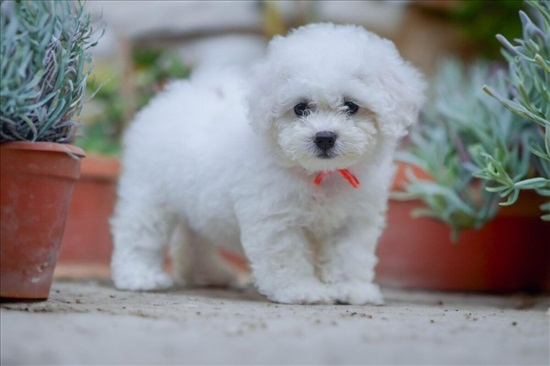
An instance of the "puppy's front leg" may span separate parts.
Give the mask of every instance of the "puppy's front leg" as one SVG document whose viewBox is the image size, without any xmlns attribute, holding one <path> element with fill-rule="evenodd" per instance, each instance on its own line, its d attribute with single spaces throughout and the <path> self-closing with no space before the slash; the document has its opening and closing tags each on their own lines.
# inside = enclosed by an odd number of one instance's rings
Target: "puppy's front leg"
<svg viewBox="0 0 550 366">
<path fill-rule="evenodd" d="M 311 253 L 306 237 L 302 229 L 298 228 L 285 228 L 278 225 L 260 224 L 256 222 L 255 224 L 242 228 L 241 235 L 242 245 L 251 265 L 252 271 L 258 290 L 272 301 L 291 304 L 326 304 L 335 302 L 330 296 L 328 286 L 324 284 L 315 276 Z"/>
<path fill-rule="evenodd" d="M 339 302 L 357 305 L 369 303 L 379 305 L 383 304 L 383 299 L 378 286 L 372 282 L 374 278 L 374 268 L 377 262 L 375 254 L 376 243 L 381 233 L 381 225 L 364 222 L 353 222 L 332 235 L 319 239 L 317 266 L 321 280 L 330 286 L 334 295 Z"/>
</svg>

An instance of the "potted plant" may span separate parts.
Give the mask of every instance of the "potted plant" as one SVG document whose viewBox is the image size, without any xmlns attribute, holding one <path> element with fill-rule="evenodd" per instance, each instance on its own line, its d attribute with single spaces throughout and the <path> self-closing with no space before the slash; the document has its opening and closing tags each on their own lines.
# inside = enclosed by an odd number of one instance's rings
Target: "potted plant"
<svg viewBox="0 0 550 366">
<path fill-rule="evenodd" d="M 1 65 L 0 114 L 1 129 L 1 256 L 1 298 L 44 299 L 48 297 L 73 186 L 79 175 L 80 159 L 85 156 L 83 150 L 70 144 L 75 137 L 78 124 L 73 118 L 81 112 L 86 81 L 91 69 L 85 70 L 86 61 L 90 61 L 89 48 L 95 45 L 92 41 L 93 30 L 90 17 L 81 2 L 64 1 L 6 1 L 1 3 L 1 40 L 0 45 Z"/>
<path fill-rule="evenodd" d="M 379 282 L 389 285 L 449 290 L 510 291 L 548 289 L 550 275 L 550 222 L 548 196 L 550 196 L 550 94 L 547 83 L 550 77 L 550 6 L 548 2 L 531 1 L 537 24 L 521 11 L 524 36 L 513 45 L 501 36 L 496 37 L 505 47 L 503 52 L 509 66 L 506 71 L 481 63 L 466 68 L 454 62 L 447 61 L 433 84 L 431 101 L 422 113 L 420 127 L 412 134 L 410 150 L 401 156 L 402 160 L 419 169 L 428 176 L 422 178 L 409 171 L 402 192 L 396 194 L 395 198 L 415 201 L 394 202 L 389 212 L 390 226 L 382 239 L 379 250 L 381 261 L 378 270 Z M 398 206 L 412 212 L 416 220 L 397 210 Z M 401 235 L 407 231 L 406 239 L 396 237 L 396 231 Z"/>
</svg>

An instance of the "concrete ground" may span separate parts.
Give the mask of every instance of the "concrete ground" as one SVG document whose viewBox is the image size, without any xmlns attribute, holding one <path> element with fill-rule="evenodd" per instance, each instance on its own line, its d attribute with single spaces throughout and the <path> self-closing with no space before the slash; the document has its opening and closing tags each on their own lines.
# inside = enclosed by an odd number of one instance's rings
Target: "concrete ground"
<svg viewBox="0 0 550 366">
<path fill-rule="evenodd" d="M 549 365 L 549 297 L 524 295 L 498 296 L 412 292 L 384 289 L 387 305 L 378 307 L 337 305 L 331 306 L 296 306 L 270 303 L 252 289 L 241 292 L 210 289 L 180 289 L 159 293 L 132 293 L 115 291 L 107 280 L 59 280 L 54 281 L 49 301 L 30 303 L 2 303 L 1 308 L 1 365 L 38 365 L 239 364 L 436 364 Z"/>
</svg>

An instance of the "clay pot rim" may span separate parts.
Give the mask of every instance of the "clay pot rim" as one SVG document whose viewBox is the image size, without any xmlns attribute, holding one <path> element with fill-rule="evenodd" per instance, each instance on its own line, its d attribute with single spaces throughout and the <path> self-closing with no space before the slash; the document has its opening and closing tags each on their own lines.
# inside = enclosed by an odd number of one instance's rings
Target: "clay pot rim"
<svg viewBox="0 0 550 366">
<path fill-rule="evenodd" d="M 43 151 L 52 152 L 57 152 L 71 154 L 78 156 L 80 158 L 86 157 L 85 152 L 80 148 L 74 145 L 64 143 L 46 142 L 38 142 L 16 141 L 12 141 L 10 142 L 2 143 L 0 146 L 2 149 L 21 150 Z"/>
<path fill-rule="evenodd" d="M 96 180 L 105 180 L 110 181 L 118 179 L 121 167 L 120 158 L 116 156 L 106 156 L 93 154 L 89 154 L 87 158 L 82 161 L 80 173 L 81 179 Z"/>
</svg>

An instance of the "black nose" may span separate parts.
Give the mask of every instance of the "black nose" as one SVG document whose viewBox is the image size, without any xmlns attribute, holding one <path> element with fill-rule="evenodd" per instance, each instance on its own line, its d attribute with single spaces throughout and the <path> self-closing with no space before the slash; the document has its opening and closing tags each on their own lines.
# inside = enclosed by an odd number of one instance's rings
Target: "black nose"
<svg viewBox="0 0 550 366">
<path fill-rule="evenodd" d="M 314 142 L 317 146 L 319 148 L 325 151 L 333 147 L 335 143 L 337 136 L 333 132 L 325 131 L 321 131 L 323 132 L 318 132 L 315 136 Z"/>
</svg>

